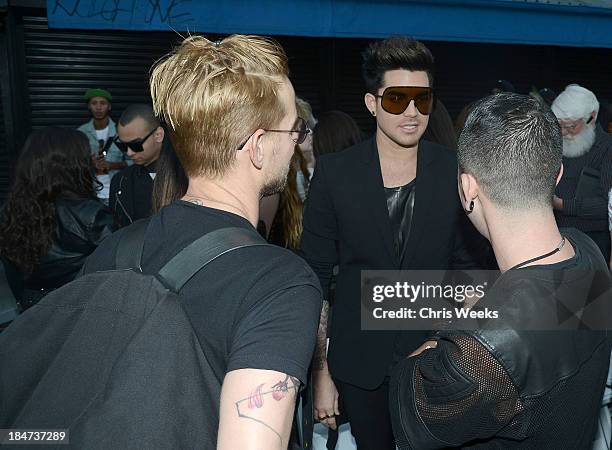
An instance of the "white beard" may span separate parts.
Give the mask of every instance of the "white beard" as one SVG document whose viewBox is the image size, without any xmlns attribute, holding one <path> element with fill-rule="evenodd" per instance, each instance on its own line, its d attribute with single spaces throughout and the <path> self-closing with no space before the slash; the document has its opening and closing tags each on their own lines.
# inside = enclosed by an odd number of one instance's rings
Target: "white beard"
<svg viewBox="0 0 612 450">
<path fill-rule="evenodd" d="M 577 158 L 587 153 L 591 148 L 596 139 L 595 128 L 587 125 L 579 134 L 571 137 L 567 136 L 563 137 L 563 156 L 569 158 Z"/>
</svg>

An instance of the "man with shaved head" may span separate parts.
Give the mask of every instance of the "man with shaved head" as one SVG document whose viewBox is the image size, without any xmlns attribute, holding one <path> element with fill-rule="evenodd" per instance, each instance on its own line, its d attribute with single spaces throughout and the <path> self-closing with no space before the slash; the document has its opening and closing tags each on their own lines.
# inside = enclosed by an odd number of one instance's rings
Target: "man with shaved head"
<svg viewBox="0 0 612 450">
<path fill-rule="evenodd" d="M 120 171 L 112 180 L 110 190 L 109 204 L 121 226 L 126 226 L 139 219 L 147 217 L 151 214 L 153 182 L 156 172 L 156 163 L 162 150 L 163 144 L 168 145 L 164 130 L 160 125 L 159 120 L 155 117 L 152 106 L 145 104 L 134 104 L 128 106 L 120 117 L 115 144 L 134 164 Z"/>
<path fill-rule="evenodd" d="M 611 278 L 606 264 L 592 240 L 578 230 L 558 227 L 553 214 L 551 199 L 562 172 L 562 140 L 559 124 L 548 106 L 533 98 L 512 93 L 500 93 L 478 100 L 468 117 L 458 142 L 458 192 L 466 214 L 477 230 L 491 243 L 501 274 L 476 304 L 462 306 L 472 314 L 494 311 L 489 317 L 473 322 L 460 320 L 458 314 L 407 358 L 401 360 L 391 374 L 389 404 L 397 446 L 400 450 L 453 448 L 472 449 L 591 449 L 599 420 L 600 405 L 606 382 L 610 357 L 609 331 Z"/>
</svg>

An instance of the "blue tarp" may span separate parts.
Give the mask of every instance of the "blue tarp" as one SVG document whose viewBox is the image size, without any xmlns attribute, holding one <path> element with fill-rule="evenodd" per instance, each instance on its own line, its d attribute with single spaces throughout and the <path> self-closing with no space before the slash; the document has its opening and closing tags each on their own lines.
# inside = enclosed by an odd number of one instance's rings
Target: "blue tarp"
<svg viewBox="0 0 612 450">
<path fill-rule="evenodd" d="M 612 47 L 612 1 L 607 0 L 575 2 L 563 1 L 551 3 L 546 0 L 470 0 L 466 1 L 446 0 L 206 0 L 47 0 L 49 26 L 55 28 L 144 30 L 171 30 L 226 34 L 239 33 L 325 37 L 385 37 L 391 34 L 406 34 L 422 40 L 562 45 L 567 46 Z"/>
</svg>

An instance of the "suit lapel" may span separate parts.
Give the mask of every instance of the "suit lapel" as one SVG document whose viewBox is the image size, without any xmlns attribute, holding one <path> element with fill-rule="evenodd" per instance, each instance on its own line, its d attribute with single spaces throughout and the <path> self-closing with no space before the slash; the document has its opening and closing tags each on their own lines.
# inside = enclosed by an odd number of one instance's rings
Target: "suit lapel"
<svg viewBox="0 0 612 450">
<path fill-rule="evenodd" d="M 418 243 L 423 231 L 430 222 L 429 218 L 431 209 L 435 207 L 434 202 L 434 195 L 436 188 L 436 179 L 435 175 L 432 171 L 431 165 L 435 158 L 435 149 L 430 147 L 426 141 L 420 141 L 417 160 L 417 171 L 415 191 L 415 201 L 411 229 L 405 254 L 402 255 L 401 268 L 409 267 L 413 264 L 419 249 Z"/>
<path fill-rule="evenodd" d="M 382 241 L 395 267 L 399 267 L 399 260 L 395 251 L 391 225 L 389 220 L 389 216 L 378 152 L 376 144 L 375 137 L 363 144 L 362 158 L 364 163 L 365 175 L 363 178 L 363 195 L 362 197 L 365 214 L 374 221 L 381 234 Z"/>
</svg>

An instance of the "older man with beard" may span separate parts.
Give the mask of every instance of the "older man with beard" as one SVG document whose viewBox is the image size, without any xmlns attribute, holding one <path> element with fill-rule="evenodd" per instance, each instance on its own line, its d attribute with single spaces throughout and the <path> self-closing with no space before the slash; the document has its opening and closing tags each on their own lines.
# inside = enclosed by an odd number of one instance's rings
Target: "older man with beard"
<svg viewBox="0 0 612 450">
<path fill-rule="evenodd" d="M 590 91 L 576 84 L 570 84 L 553 102 L 552 109 L 560 124 L 563 137 L 563 175 L 557 187 L 553 203 L 558 224 L 562 227 L 573 227 L 582 231 L 594 240 L 608 261 L 610 257 L 610 235 L 607 228 L 607 194 L 612 186 L 612 137 L 603 130 L 597 123 L 599 104 L 595 95 Z"/>
</svg>

